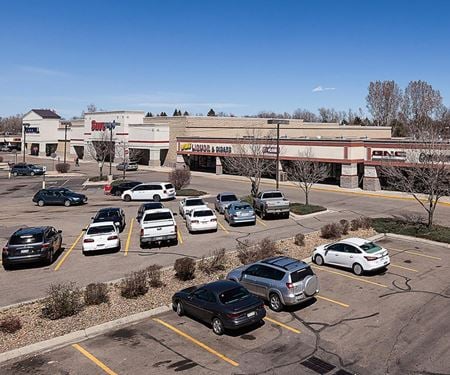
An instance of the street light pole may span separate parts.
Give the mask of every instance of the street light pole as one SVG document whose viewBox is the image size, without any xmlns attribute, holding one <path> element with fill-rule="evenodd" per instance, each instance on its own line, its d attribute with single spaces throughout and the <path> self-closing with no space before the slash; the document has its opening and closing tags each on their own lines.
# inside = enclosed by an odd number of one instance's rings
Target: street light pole
<svg viewBox="0 0 450 375">
<path fill-rule="evenodd" d="M 115 120 L 114 120 L 111 122 L 106 124 L 106 126 L 110 131 L 110 135 L 109 154 L 109 174 L 111 177 L 112 173 L 112 154 L 113 146 L 112 142 L 113 136 L 113 129 L 115 128 L 116 124 Z"/>
<path fill-rule="evenodd" d="M 277 191 L 279 188 L 280 170 L 279 172 L 280 156 L 280 145 L 279 147 L 280 141 L 280 124 L 284 124 L 288 125 L 289 124 L 289 120 L 281 119 L 270 119 L 266 122 L 269 124 L 276 124 L 277 126 L 276 147 L 276 187 Z"/>
<path fill-rule="evenodd" d="M 68 122 L 64 123 L 64 154 L 63 163 L 66 164 L 66 152 L 67 134 L 68 123 L 66 123 Z"/>
<path fill-rule="evenodd" d="M 23 133 L 23 163 L 27 162 L 26 161 L 26 136 L 27 130 L 31 124 L 25 123 L 23 125 L 24 130 Z"/>
</svg>

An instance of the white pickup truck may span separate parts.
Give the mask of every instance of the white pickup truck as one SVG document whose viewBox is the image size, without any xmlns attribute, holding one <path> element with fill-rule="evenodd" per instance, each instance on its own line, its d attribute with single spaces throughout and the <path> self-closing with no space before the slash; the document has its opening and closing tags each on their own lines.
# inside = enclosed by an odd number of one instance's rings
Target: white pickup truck
<svg viewBox="0 0 450 375">
<path fill-rule="evenodd" d="M 280 215 L 284 217 L 289 217 L 290 209 L 290 203 L 283 195 L 280 191 L 263 191 L 258 193 L 258 194 L 254 200 L 253 204 L 255 212 L 259 214 L 264 219 L 267 215 L 275 214 L 273 215 Z"/>
<path fill-rule="evenodd" d="M 149 245 L 156 243 L 160 244 L 164 242 L 174 245 L 178 245 L 177 226 L 172 211 L 167 208 L 162 208 L 158 209 L 153 209 L 145 211 L 142 216 L 140 222 L 140 243 L 141 247 L 145 247 L 145 245 Z"/>
</svg>

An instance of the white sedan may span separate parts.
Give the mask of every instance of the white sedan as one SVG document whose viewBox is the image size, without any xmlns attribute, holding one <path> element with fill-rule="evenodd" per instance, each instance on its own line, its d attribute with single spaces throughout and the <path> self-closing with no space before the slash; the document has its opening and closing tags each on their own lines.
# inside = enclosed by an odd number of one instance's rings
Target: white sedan
<svg viewBox="0 0 450 375">
<path fill-rule="evenodd" d="M 120 245 L 119 230 L 114 224 L 114 222 L 99 222 L 97 223 L 91 223 L 87 229 L 85 234 L 83 238 L 82 251 L 84 255 L 89 252 L 95 251 L 99 251 L 107 249 L 115 249 L 120 250 Z"/>
<path fill-rule="evenodd" d="M 207 206 L 205 202 L 204 202 L 202 198 L 194 197 L 186 197 L 179 202 L 179 212 L 182 217 L 186 218 L 194 208 L 207 208 Z"/>
<path fill-rule="evenodd" d="M 189 232 L 202 231 L 207 231 L 212 230 L 217 231 L 217 218 L 214 212 L 210 209 L 206 207 L 202 207 L 200 208 L 196 208 L 191 211 L 186 217 L 186 225 Z"/>
<path fill-rule="evenodd" d="M 352 269 L 356 275 L 360 275 L 367 271 L 372 271 L 386 268 L 390 263 L 390 258 L 386 249 L 368 240 L 359 238 L 350 238 L 330 244 L 321 245 L 314 249 L 312 256 L 312 260 L 318 265 L 328 264 Z"/>
</svg>

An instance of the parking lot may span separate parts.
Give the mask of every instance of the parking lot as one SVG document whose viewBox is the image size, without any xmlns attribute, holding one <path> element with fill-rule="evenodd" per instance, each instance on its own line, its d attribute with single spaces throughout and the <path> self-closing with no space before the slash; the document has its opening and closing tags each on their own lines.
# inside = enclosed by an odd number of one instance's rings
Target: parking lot
<svg viewBox="0 0 450 375">
<path fill-rule="evenodd" d="M 279 313 L 268 310 L 264 325 L 221 336 L 214 335 L 209 327 L 188 317 L 178 317 L 173 311 L 122 329 L 54 351 L 7 363 L 0 368 L 0 372 L 7 374 L 45 373 L 60 374 L 159 374 L 177 372 L 189 374 L 315 374 L 319 373 L 336 374 L 446 374 L 450 365 L 450 323 L 448 316 L 450 305 L 450 253 L 447 248 L 400 240 L 384 239 L 378 242 L 389 250 L 392 264 L 386 272 L 357 277 L 350 272 L 336 268 L 312 266 L 320 279 L 321 291 L 316 299 Z"/>
</svg>

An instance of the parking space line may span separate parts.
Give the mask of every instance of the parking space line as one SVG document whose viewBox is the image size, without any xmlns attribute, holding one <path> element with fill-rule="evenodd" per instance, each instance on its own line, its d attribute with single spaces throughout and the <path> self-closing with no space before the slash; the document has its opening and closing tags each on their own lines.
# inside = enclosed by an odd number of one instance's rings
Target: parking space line
<svg viewBox="0 0 450 375">
<path fill-rule="evenodd" d="M 398 249 L 394 248 L 389 249 L 393 251 L 398 251 L 397 255 L 398 254 L 401 253 L 405 253 L 413 255 L 420 256 L 432 259 L 438 260 L 442 260 L 442 258 L 434 256 L 423 254 L 412 251 Z M 394 255 L 396 255 L 395 253 Z"/>
<path fill-rule="evenodd" d="M 111 375 L 118 375 L 117 373 L 112 370 L 102 362 L 99 360 L 89 352 L 82 347 L 78 344 L 72 344 L 72 347 L 77 350 L 86 357 L 94 363 L 103 370 L 106 374 Z"/>
<path fill-rule="evenodd" d="M 80 240 L 84 233 L 84 231 L 82 230 L 75 241 L 69 249 L 64 255 L 60 261 L 59 261 L 54 269 L 54 271 L 58 271 L 61 266 L 63 263 L 73 250 Z"/>
<path fill-rule="evenodd" d="M 256 221 L 260 224 L 267 227 L 267 224 L 263 222 L 263 221 L 256 217 Z"/>
<path fill-rule="evenodd" d="M 179 244 L 183 244 L 183 238 L 181 232 L 178 228 L 178 225 L 177 227 L 177 231 L 178 241 L 181 243 Z"/>
<path fill-rule="evenodd" d="M 350 307 L 348 306 L 350 305 L 331 299 L 320 295 L 316 295 L 315 298 L 316 298 L 330 302 L 346 308 Z"/>
<path fill-rule="evenodd" d="M 226 356 L 218 352 L 210 347 L 184 332 L 178 329 L 162 320 L 157 318 L 153 318 L 154 321 L 157 322 L 162 325 L 183 337 L 197 345 L 212 354 L 220 358 L 230 364 L 236 367 L 240 365 Z"/>
<path fill-rule="evenodd" d="M 220 226 L 222 230 L 224 230 L 228 235 L 229 233 L 229 232 L 219 220 L 217 220 L 218 225 Z"/>
<path fill-rule="evenodd" d="M 124 256 L 127 256 L 128 254 L 129 247 L 131 239 L 131 235 L 133 230 L 133 225 L 134 221 L 135 220 L 131 219 L 130 224 L 129 233 L 128 231 L 127 239 L 125 247 Z"/>
<path fill-rule="evenodd" d="M 349 275 L 339 272 L 312 265 L 311 267 L 315 269 L 317 269 L 334 274 L 336 274 L 345 277 L 362 282 L 378 286 L 385 288 L 389 287 L 388 286 L 383 284 L 368 280 L 362 278 Z"/>
<path fill-rule="evenodd" d="M 418 272 L 418 270 L 411 268 L 398 265 L 394 264 L 391 263 L 390 266 L 393 267 L 402 269 L 407 270 L 413 272 Z"/>
<path fill-rule="evenodd" d="M 283 323 L 266 316 L 264 319 L 272 323 L 284 328 L 297 334 L 300 334 L 301 332 L 301 331 Z"/>
</svg>

